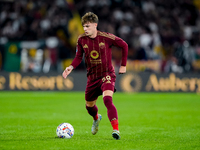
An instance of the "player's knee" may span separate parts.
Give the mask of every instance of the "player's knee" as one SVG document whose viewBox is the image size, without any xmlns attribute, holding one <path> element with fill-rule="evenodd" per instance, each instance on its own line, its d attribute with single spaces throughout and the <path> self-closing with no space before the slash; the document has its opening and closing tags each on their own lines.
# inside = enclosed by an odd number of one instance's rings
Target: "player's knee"
<svg viewBox="0 0 200 150">
<path fill-rule="evenodd" d="M 96 104 L 96 100 L 94 101 L 86 101 L 86 106 L 88 107 L 92 107 Z"/>
<path fill-rule="evenodd" d="M 103 97 L 107 96 L 111 96 L 112 98 L 113 92 L 112 90 L 105 90 L 103 93 Z"/>
</svg>

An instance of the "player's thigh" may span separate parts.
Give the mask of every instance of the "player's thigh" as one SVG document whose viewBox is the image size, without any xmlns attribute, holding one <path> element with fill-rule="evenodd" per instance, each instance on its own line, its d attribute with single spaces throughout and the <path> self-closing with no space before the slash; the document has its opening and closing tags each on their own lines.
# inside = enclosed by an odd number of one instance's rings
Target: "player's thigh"
<svg viewBox="0 0 200 150">
<path fill-rule="evenodd" d="M 101 80 L 99 80 L 92 82 L 88 82 L 86 88 L 85 92 L 85 96 L 86 104 L 91 105 L 95 105 L 96 103 L 96 101 L 99 95 L 103 95 L 102 94 L 100 83 Z"/>
<path fill-rule="evenodd" d="M 103 93 L 103 97 L 106 96 L 111 96 L 112 97 L 114 92 L 116 91 L 115 86 L 115 82 L 116 78 L 117 77 L 108 75 L 102 79 L 102 83 L 103 81 L 101 88 Z"/>
</svg>

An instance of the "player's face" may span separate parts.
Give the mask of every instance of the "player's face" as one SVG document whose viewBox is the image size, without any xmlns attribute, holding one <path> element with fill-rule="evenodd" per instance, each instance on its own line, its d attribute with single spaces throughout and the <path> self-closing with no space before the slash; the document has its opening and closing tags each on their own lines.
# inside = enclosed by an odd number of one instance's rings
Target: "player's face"
<svg viewBox="0 0 200 150">
<path fill-rule="evenodd" d="M 93 37 L 96 33 L 97 27 L 97 23 L 87 23 L 83 25 L 83 29 L 84 29 L 86 35 L 90 37 Z"/>
</svg>

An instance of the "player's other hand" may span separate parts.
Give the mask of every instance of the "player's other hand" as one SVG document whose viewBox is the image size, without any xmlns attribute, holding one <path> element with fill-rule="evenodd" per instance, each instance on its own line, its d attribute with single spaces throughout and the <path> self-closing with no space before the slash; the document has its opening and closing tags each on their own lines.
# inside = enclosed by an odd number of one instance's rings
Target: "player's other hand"
<svg viewBox="0 0 200 150">
<path fill-rule="evenodd" d="M 126 73 L 126 66 L 121 66 L 119 69 L 119 74 L 123 74 Z"/>
<path fill-rule="evenodd" d="M 62 74 L 63 78 L 65 78 L 70 74 L 73 69 L 73 66 L 69 65 L 71 66 L 67 67 L 66 68 L 63 72 Z"/>
</svg>

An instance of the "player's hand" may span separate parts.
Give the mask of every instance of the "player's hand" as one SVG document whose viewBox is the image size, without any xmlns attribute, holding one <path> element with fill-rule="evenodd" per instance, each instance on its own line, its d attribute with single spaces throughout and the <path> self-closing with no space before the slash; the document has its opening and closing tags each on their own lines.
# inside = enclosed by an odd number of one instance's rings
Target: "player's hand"
<svg viewBox="0 0 200 150">
<path fill-rule="evenodd" d="M 69 65 L 71 66 L 67 67 L 66 68 L 63 72 L 62 74 L 63 78 L 65 78 L 70 74 L 73 69 L 73 66 Z"/>
<path fill-rule="evenodd" d="M 123 74 L 126 73 L 126 66 L 121 66 L 119 69 L 119 74 Z"/>
</svg>

